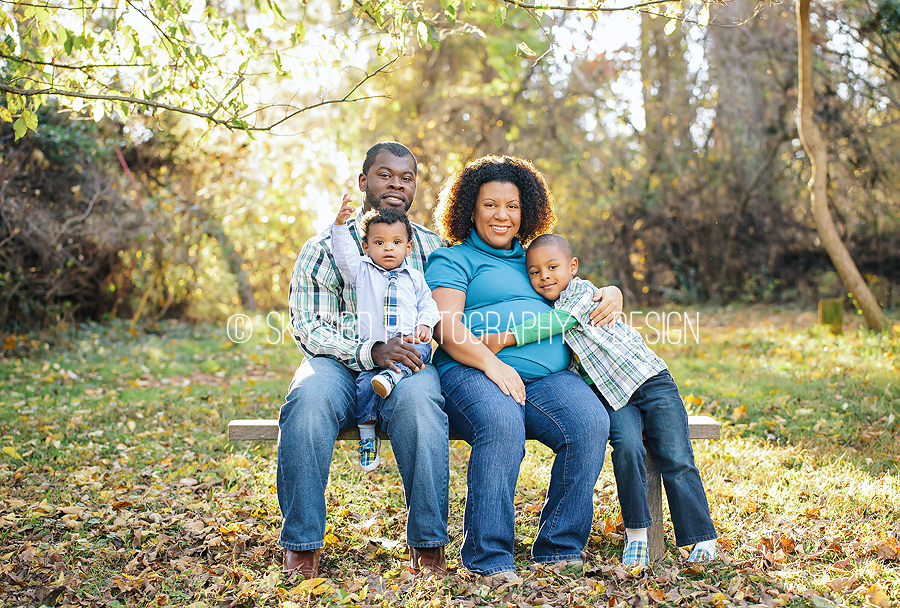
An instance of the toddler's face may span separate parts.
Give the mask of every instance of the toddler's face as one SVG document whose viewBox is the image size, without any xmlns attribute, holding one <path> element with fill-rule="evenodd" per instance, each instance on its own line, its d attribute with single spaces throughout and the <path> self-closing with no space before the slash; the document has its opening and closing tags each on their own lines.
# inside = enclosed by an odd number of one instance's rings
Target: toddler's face
<svg viewBox="0 0 900 608">
<path fill-rule="evenodd" d="M 549 244 L 535 248 L 528 248 L 526 256 L 527 270 L 532 287 L 537 293 L 550 300 L 557 300 L 561 292 L 566 289 L 577 272 L 578 264 L 577 258 L 571 258 L 556 245 Z"/>
<path fill-rule="evenodd" d="M 376 264 L 387 270 L 391 270 L 399 266 L 411 250 L 412 242 L 408 239 L 406 227 L 402 222 L 396 222 L 392 224 L 378 223 L 370 224 L 363 246 L 366 253 Z"/>
</svg>

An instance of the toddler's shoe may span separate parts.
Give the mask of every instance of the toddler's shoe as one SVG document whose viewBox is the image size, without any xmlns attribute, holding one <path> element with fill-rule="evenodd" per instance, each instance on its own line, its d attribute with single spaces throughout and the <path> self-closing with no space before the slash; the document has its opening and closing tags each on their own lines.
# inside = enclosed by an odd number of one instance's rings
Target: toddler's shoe
<svg viewBox="0 0 900 608">
<path fill-rule="evenodd" d="M 373 377 L 371 381 L 372 387 L 375 393 L 379 395 L 381 398 L 386 399 L 391 393 L 395 385 L 393 377 L 386 372 L 381 372 Z"/>
<path fill-rule="evenodd" d="M 688 558 L 688 562 L 709 562 L 716 558 L 716 551 L 714 547 L 713 549 L 703 548 L 695 545 L 692 550 Z"/>
<path fill-rule="evenodd" d="M 628 567 L 645 566 L 649 566 L 649 547 L 647 541 L 631 541 L 626 543 L 622 557 L 622 565 Z"/>
<path fill-rule="evenodd" d="M 380 445 L 380 438 L 377 437 L 373 438 L 361 439 L 359 442 L 360 467 L 365 471 L 370 471 L 375 469 L 380 463 L 380 455 L 379 451 Z"/>
</svg>

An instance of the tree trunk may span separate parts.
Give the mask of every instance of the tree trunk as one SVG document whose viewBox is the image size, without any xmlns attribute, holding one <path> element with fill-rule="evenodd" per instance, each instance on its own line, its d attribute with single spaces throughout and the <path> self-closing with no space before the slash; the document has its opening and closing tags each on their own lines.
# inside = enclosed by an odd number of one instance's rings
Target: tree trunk
<svg viewBox="0 0 900 608">
<path fill-rule="evenodd" d="M 812 51 L 810 16 L 810 0 L 797 0 L 799 85 L 798 108 L 798 128 L 801 140 L 810 158 L 811 164 L 811 177 L 809 184 L 812 210 L 818 233 L 846 289 L 855 299 L 864 316 L 867 326 L 874 331 L 883 331 L 887 325 L 884 315 L 839 236 L 829 211 L 826 192 L 828 178 L 826 145 L 813 120 Z"/>
</svg>

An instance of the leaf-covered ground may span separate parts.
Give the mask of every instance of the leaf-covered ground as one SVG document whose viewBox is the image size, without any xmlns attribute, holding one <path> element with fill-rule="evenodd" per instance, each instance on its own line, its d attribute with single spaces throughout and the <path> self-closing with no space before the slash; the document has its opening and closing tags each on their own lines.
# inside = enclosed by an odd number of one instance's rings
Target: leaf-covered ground
<svg viewBox="0 0 900 608">
<path fill-rule="evenodd" d="M 275 489 L 275 445 L 230 444 L 224 434 L 229 418 L 275 417 L 290 376 L 300 359 L 297 349 L 257 317 L 251 339 L 238 345 L 227 338 L 227 327 L 167 323 L 134 328 L 124 323 L 55 328 L 47 334 L 3 337 L 0 352 L 0 606 L 224 606 L 625 606 L 675 605 L 744 606 L 900 606 L 900 326 L 884 336 L 851 330 L 839 338 L 812 328 L 813 314 L 765 308 L 700 312 L 700 337 L 655 346 L 670 366 L 692 413 L 711 413 L 724 423 L 723 439 L 693 444 L 720 537 L 721 561 L 693 568 L 670 543 L 666 557 L 647 571 L 626 571 L 620 567 L 621 529 L 609 458 L 595 490 L 595 520 L 583 568 L 565 564 L 537 568 L 527 561 L 552 457 L 546 449 L 529 444 L 517 491 L 517 558 L 521 580 L 493 589 L 458 565 L 467 447 L 458 441 L 451 445 L 450 575 L 442 579 L 413 577 L 406 569 L 405 516 L 400 479 L 388 445 L 386 463 L 368 475 L 355 466 L 353 445 L 337 446 L 327 498 L 330 508 L 321 580 L 282 575 L 277 538 L 280 522 Z"/>
</svg>

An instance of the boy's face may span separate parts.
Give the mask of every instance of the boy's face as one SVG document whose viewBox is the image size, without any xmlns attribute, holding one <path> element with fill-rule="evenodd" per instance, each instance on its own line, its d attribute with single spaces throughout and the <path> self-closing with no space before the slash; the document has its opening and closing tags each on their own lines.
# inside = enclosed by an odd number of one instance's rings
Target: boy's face
<svg viewBox="0 0 900 608">
<path fill-rule="evenodd" d="M 561 292 L 567 288 L 571 280 L 577 272 L 578 266 L 577 258 L 571 258 L 556 245 L 550 244 L 535 248 L 528 248 L 526 258 L 527 270 L 532 287 L 537 293 L 550 300 L 557 300 Z"/>
<path fill-rule="evenodd" d="M 399 266 L 411 250 L 412 244 L 408 238 L 406 226 L 401 222 L 396 222 L 392 224 L 373 223 L 368 226 L 368 231 L 363 246 L 365 252 L 379 266 L 387 270 L 391 270 Z"/>
</svg>

